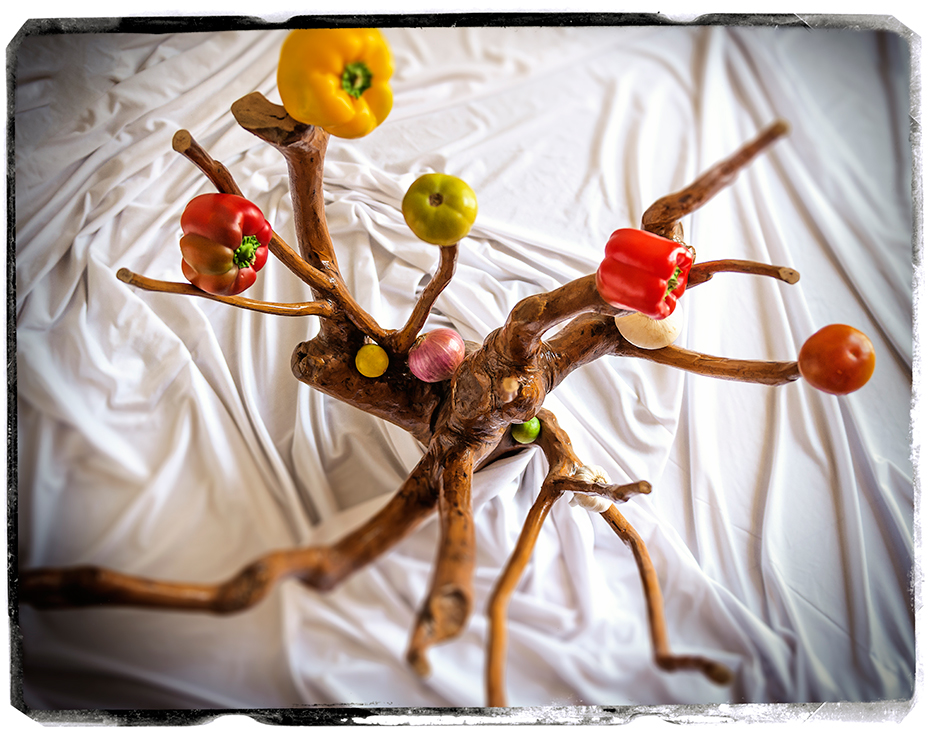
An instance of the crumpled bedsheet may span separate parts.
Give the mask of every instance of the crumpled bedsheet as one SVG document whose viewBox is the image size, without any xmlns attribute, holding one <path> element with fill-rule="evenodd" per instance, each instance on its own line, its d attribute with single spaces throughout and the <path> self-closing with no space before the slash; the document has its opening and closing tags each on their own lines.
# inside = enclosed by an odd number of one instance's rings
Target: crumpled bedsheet
<svg viewBox="0 0 935 736">
<path fill-rule="evenodd" d="M 876 347 L 876 373 L 865 389 L 844 398 L 822 394 L 801 381 L 777 388 L 717 380 L 635 360 L 604 358 L 577 371 L 546 399 L 584 462 L 602 467 L 617 482 L 649 480 L 654 492 L 619 505 L 650 550 L 662 587 L 672 648 L 722 661 L 736 673 L 730 686 L 717 686 L 695 673 L 664 674 L 653 664 L 644 599 L 633 555 L 597 516 L 561 501 L 550 515 L 509 607 L 508 696 L 511 706 L 874 701 L 910 699 L 915 683 L 913 491 L 910 414 L 913 336 L 913 223 L 907 43 L 894 32 L 762 27 L 576 27 L 386 28 L 395 57 L 394 109 L 386 122 L 363 140 L 331 140 L 325 170 L 327 216 L 344 276 L 357 301 L 384 327 L 401 326 L 437 264 L 437 249 L 414 238 L 403 221 L 399 201 L 419 174 L 440 170 L 471 183 L 481 211 L 460 252 L 456 277 L 438 300 L 428 326 L 449 326 L 476 343 L 501 324 L 516 301 L 595 271 L 610 231 L 634 226 L 654 199 L 681 188 L 778 117 L 792 130 L 703 209 L 684 219 L 685 235 L 702 260 L 741 258 L 792 266 L 803 276 L 797 285 L 726 273 L 685 295 L 684 348 L 736 358 L 791 361 L 806 338 L 827 323 L 845 322 L 868 334 Z M 318 330 L 317 319 L 264 316 L 206 300 L 140 291 L 115 279 L 118 268 L 179 282 L 179 215 L 192 196 L 213 190 L 203 174 L 171 149 L 172 134 L 183 128 L 220 161 L 288 243 L 295 243 L 287 174 L 280 154 L 235 124 L 229 105 L 256 90 L 278 103 L 275 74 L 282 29 L 161 34 L 85 33 L 28 37 L 16 52 L 15 123 L 18 548 L 19 567 L 95 564 L 153 578 L 218 582 L 269 550 L 334 541 L 377 511 L 417 463 L 423 448 L 404 431 L 319 394 L 291 376 L 290 352 Z M 533 447 L 476 473 L 473 488 L 477 541 L 476 604 L 463 635 L 430 651 L 432 674 L 422 681 L 404 664 L 408 638 L 429 581 L 438 533 L 435 519 L 328 594 L 287 581 L 253 609 L 231 616 L 110 608 L 20 612 L 25 702 L 34 709 L 282 708 L 343 704 L 406 708 L 482 706 L 486 603 L 546 473 L 544 456 Z M 273 259 L 247 295 L 266 301 L 303 302 L 307 288 Z"/>
</svg>

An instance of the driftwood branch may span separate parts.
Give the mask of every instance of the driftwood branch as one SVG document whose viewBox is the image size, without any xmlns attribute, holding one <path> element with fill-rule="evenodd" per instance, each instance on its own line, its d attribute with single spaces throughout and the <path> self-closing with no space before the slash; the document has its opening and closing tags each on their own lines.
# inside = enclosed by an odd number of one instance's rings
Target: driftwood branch
<svg viewBox="0 0 935 736">
<path fill-rule="evenodd" d="M 453 277 L 456 266 L 459 246 L 456 244 L 440 248 L 439 264 L 435 273 L 420 295 L 410 318 L 402 328 L 391 334 L 389 340 L 390 352 L 400 355 L 405 355 L 414 343 L 428 318 L 434 304 L 444 289 L 450 282 Z"/>
<path fill-rule="evenodd" d="M 37 608 L 61 608 L 109 605 L 225 613 L 233 613 L 246 610 L 260 601 L 283 579 L 294 578 L 317 590 L 327 591 L 372 561 L 418 527 L 436 508 L 437 494 L 434 479 L 438 464 L 429 459 L 418 464 L 401 488 L 386 505 L 367 522 L 332 545 L 273 551 L 252 562 L 228 580 L 213 584 L 171 582 L 131 575 L 92 565 L 58 568 L 34 568 L 20 574 L 19 600 Z"/>
<path fill-rule="evenodd" d="M 178 130 L 173 137 L 172 146 L 175 151 L 181 154 L 199 168 L 218 190 L 219 192 L 243 196 L 242 192 L 225 166 L 212 158 L 202 146 L 198 144 L 187 130 Z"/>
<path fill-rule="evenodd" d="M 617 507 L 612 506 L 600 514 L 616 534 L 631 548 L 637 563 L 646 599 L 655 661 L 660 668 L 667 671 L 692 669 L 700 671 L 712 681 L 718 684 L 728 684 L 732 678 L 732 672 L 723 665 L 703 657 L 688 655 L 674 655 L 670 650 L 665 622 L 663 598 L 657 576 L 645 544 L 634 529 L 624 518 Z"/>
<path fill-rule="evenodd" d="M 491 707 L 504 707 L 507 703 L 505 683 L 508 607 L 510 598 L 526 566 L 531 558 L 536 540 L 550 510 L 566 491 L 604 496 L 617 501 L 625 501 L 634 494 L 650 493 L 651 489 L 649 482 L 642 481 L 621 486 L 593 481 L 594 474 L 587 471 L 573 449 L 570 439 L 558 423 L 555 415 L 544 409 L 537 414 L 542 429 L 536 443 L 543 451 L 550 467 L 540 492 L 527 517 L 511 556 L 493 590 L 488 605 L 489 630 L 487 648 L 486 679 L 487 704 Z"/>
<path fill-rule="evenodd" d="M 691 288 L 705 282 L 709 281 L 715 274 L 727 272 L 765 276 L 779 280 L 789 284 L 797 284 L 801 275 L 792 268 L 776 266 L 747 260 L 724 259 L 726 260 L 711 261 L 694 264 L 688 276 L 687 288 Z"/>
<path fill-rule="evenodd" d="M 465 625 L 473 607 L 473 582 L 475 558 L 474 523 L 471 502 L 471 485 L 474 462 L 472 452 L 462 452 L 444 459 L 441 469 L 442 475 L 439 499 L 439 542 L 433 579 L 413 631 L 407 656 L 408 662 L 420 676 L 426 677 L 431 672 L 425 650 L 429 647 L 448 640 L 459 634 Z"/>
<path fill-rule="evenodd" d="M 509 600 L 519 581 L 523 571 L 531 558 L 538 536 L 550 510 L 562 495 L 561 491 L 543 487 L 526 519 L 511 556 L 495 586 L 488 604 L 487 614 L 489 621 L 486 655 L 486 695 L 488 707 L 505 707 L 508 703 L 506 693 L 506 658 L 508 641 L 507 628 Z"/>
<path fill-rule="evenodd" d="M 316 316 L 329 318 L 334 316 L 337 312 L 333 303 L 324 301 L 297 303 L 272 303 L 236 296 L 225 296 L 208 293 L 186 282 L 171 282 L 147 278 L 123 268 L 117 271 L 117 278 L 124 283 L 149 291 L 199 297 L 220 302 L 243 309 L 280 316 Z"/>
<path fill-rule="evenodd" d="M 486 679 L 487 706 L 492 707 L 503 707 L 507 705 L 505 678 L 507 643 L 507 625 L 509 600 L 526 566 L 531 558 L 538 536 L 550 510 L 563 493 L 557 483 L 551 482 L 561 478 L 570 480 L 582 463 L 574 453 L 568 435 L 562 430 L 553 413 L 542 409 L 538 415 L 541 427 L 536 443 L 544 452 L 550 468 L 545 482 L 525 521 L 513 552 L 494 588 L 488 603 L 489 628 L 487 646 Z"/>
<path fill-rule="evenodd" d="M 736 177 L 740 170 L 747 165 L 766 148 L 789 131 L 789 125 L 784 121 L 777 121 L 764 130 L 730 157 L 714 166 L 682 190 L 659 199 L 644 212 L 642 219 L 642 228 L 666 238 L 679 239 L 680 231 L 675 228 L 679 220 L 698 209 L 731 183 Z"/>
<path fill-rule="evenodd" d="M 219 192 L 244 196 L 229 171 L 222 163 L 215 160 L 194 139 L 187 130 L 179 130 L 173 138 L 173 149 L 184 156 L 197 166 L 215 186 Z M 328 279 L 302 259 L 281 237 L 274 232 L 269 245 L 269 251 L 298 277 L 319 293 L 327 293 L 330 286 Z"/>
<path fill-rule="evenodd" d="M 325 215 L 323 176 L 325 157 L 330 135 L 319 128 L 302 124 L 291 118 L 282 106 L 272 103 L 259 93 L 255 92 L 236 101 L 231 109 L 236 121 L 245 129 L 274 147 L 283 155 L 287 166 L 293 203 L 296 234 L 302 258 L 323 276 L 324 284 L 312 288 L 325 293 L 339 303 L 347 319 L 365 334 L 379 343 L 388 334 L 366 311 L 362 309 L 349 292 L 341 275 Z M 322 324 L 322 330 L 326 337 L 341 330 L 333 320 Z"/>
<path fill-rule="evenodd" d="M 488 696 L 492 705 L 505 704 L 504 672 L 508 600 L 525 567 L 548 512 L 565 491 L 620 502 L 651 489 L 646 482 L 616 484 L 588 474 L 553 415 L 542 407 L 547 395 L 572 371 L 603 356 L 634 357 L 713 377 L 777 385 L 799 378 L 796 362 L 747 361 L 708 356 L 672 346 L 658 350 L 640 349 L 623 339 L 613 322 L 618 311 L 599 298 L 593 274 L 518 303 L 500 328 L 466 356 L 451 380 L 428 384 L 413 377 L 405 358 L 455 269 L 458 247 L 442 248 L 437 269 L 401 329 L 385 330 L 354 300 L 341 276 L 326 221 L 322 179 L 329 134 L 294 120 L 257 92 L 235 102 L 231 111 L 242 127 L 281 151 L 287 165 L 294 208 L 298 253 L 274 234 L 269 250 L 312 290 L 312 302 L 277 305 L 239 297 L 215 297 L 187 285 L 155 281 L 121 268 L 119 278 L 140 288 L 208 298 L 259 312 L 323 317 L 318 335 L 294 348 L 291 365 L 296 378 L 329 395 L 406 429 L 427 447 L 422 459 L 384 509 L 332 545 L 269 552 L 220 584 L 195 584 L 159 581 L 89 565 L 28 570 L 21 573 L 19 601 L 42 608 L 109 604 L 227 613 L 247 608 L 266 596 L 277 582 L 290 577 L 318 590 L 330 589 L 376 558 L 437 512 L 439 539 L 433 575 L 410 641 L 408 661 L 420 675 L 428 672 L 427 649 L 460 633 L 472 609 L 475 547 L 470 483 L 476 469 L 520 446 L 510 438 L 510 425 L 539 417 L 542 429 L 536 443 L 549 462 L 549 472 L 489 605 L 491 629 L 487 668 Z M 698 208 L 724 187 L 750 160 L 787 129 L 779 122 L 680 192 L 658 200 L 643 217 L 643 227 L 666 237 L 680 237 L 679 218 Z M 668 650 L 659 585 L 643 542 L 612 504 L 601 512 L 615 533 L 634 550 L 647 600 L 656 661 L 665 669 L 696 668 L 718 683 L 730 675 L 721 665 L 696 657 L 676 657 Z M 745 261 L 715 261 L 693 267 L 689 282 L 692 287 L 726 271 L 763 275 L 794 284 L 798 276 L 793 270 Z M 172 142 L 222 192 L 241 194 L 227 169 L 208 155 L 184 130 Z M 386 349 L 390 363 L 384 375 L 369 379 L 355 370 L 354 355 L 370 340 Z"/>
</svg>

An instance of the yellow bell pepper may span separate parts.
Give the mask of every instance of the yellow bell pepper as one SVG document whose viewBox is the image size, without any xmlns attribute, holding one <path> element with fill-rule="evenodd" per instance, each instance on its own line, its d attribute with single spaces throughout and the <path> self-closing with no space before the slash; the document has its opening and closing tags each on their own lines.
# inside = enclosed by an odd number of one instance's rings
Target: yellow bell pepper
<svg viewBox="0 0 935 736">
<path fill-rule="evenodd" d="M 377 29 L 343 28 L 339 29 L 305 29 L 292 31 L 283 43 L 277 74 L 277 84 L 284 107 L 291 117 L 305 124 L 317 126 L 338 137 L 357 138 L 367 134 L 385 120 L 391 110 L 393 99 L 389 81 L 393 71 L 393 58 L 381 32 Z"/>
</svg>

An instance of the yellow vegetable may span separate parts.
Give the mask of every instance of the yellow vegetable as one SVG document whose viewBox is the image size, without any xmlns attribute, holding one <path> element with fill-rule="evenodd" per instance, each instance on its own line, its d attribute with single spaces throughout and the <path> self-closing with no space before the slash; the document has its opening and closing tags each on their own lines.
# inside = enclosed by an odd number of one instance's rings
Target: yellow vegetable
<svg viewBox="0 0 935 736">
<path fill-rule="evenodd" d="M 277 74 L 278 89 L 285 109 L 292 118 L 306 124 L 320 127 L 332 135 L 345 138 L 356 138 L 366 135 L 386 119 L 392 107 L 393 99 L 389 81 L 393 71 L 393 58 L 381 32 L 377 29 L 344 28 L 340 29 L 305 29 L 292 31 L 283 43 Z"/>
<path fill-rule="evenodd" d="M 379 345 L 368 343 L 363 346 L 358 352 L 355 359 L 355 364 L 358 371 L 364 376 L 370 378 L 375 378 L 380 376 L 387 370 L 389 361 L 387 353 Z"/>
</svg>

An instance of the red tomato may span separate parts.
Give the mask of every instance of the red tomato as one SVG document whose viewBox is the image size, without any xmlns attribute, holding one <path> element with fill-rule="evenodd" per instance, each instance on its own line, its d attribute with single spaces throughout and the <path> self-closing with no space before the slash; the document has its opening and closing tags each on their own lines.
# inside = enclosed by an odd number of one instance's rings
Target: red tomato
<svg viewBox="0 0 935 736">
<path fill-rule="evenodd" d="M 822 391 L 837 395 L 847 394 L 857 390 L 869 381 L 875 366 L 875 351 L 868 337 L 853 327 L 841 324 L 833 324 L 820 329 L 804 343 L 798 357 L 799 372 L 810 385 Z"/>
</svg>

